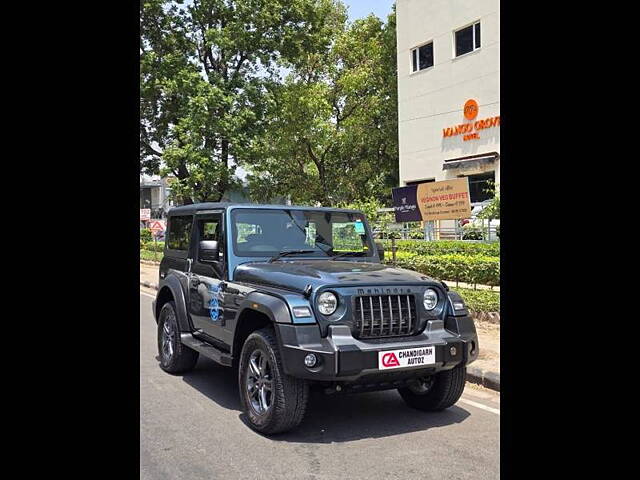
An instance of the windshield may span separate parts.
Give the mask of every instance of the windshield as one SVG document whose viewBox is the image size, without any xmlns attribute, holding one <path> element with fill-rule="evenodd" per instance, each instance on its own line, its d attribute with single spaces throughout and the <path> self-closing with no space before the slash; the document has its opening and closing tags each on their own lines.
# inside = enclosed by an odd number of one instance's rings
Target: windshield
<svg viewBox="0 0 640 480">
<path fill-rule="evenodd" d="M 330 257 L 341 256 L 372 257 L 374 249 L 364 224 L 364 216 L 358 213 L 275 209 L 234 209 L 231 216 L 232 228 L 232 240 L 234 252 L 237 256 L 254 257 L 276 256 L 283 252 L 297 250 L 310 250 L 309 252 L 292 254 L 288 257 Z"/>
</svg>

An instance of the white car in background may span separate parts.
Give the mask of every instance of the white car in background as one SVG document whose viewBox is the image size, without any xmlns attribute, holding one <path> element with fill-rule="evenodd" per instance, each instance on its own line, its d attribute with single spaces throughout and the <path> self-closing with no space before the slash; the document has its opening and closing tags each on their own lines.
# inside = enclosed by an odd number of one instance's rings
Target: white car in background
<svg viewBox="0 0 640 480">
<path fill-rule="evenodd" d="M 463 226 L 470 223 L 475 226 L 485 228 L 490 227 L 489 241 L 500 240 L 496 233 L 496 229 L 500 224 L 500 220 L 496 219 L 490 220 L 478 218 L 478 216 L 491 202 L 491 198 L 482 202 L 480 202 L 472 206 L 470 218 L 461 220 L 459 225 Z"/>
</svg>

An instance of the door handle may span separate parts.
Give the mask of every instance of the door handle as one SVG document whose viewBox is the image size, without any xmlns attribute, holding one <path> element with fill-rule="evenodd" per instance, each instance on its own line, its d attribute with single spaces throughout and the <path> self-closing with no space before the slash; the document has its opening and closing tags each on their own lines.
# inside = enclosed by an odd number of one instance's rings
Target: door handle
<svg viewBox="0 0 640 480">
<path fill-rule="evenodd" d="M 226 282 L 222 281 L 219 285 L 220 290 L 227 293 L 234 295 L 236 295 L 240 293 L 238 289 L 231 287 L 230 288 Z"/>
</svg>

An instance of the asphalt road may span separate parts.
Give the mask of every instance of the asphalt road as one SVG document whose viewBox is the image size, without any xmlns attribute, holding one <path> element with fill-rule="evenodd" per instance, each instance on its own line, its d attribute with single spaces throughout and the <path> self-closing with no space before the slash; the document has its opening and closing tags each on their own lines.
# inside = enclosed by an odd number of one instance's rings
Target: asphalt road
<svg viewBox="0 0 640 480">
<path fill-rule="evenodd" d="M 443 412 L 427 413 L 408 409 L 396 391 L 327 396 L 321 393 L 312 394 L 305 418 L 297 430 L 271 438 L 255 433 L 244 422 L 240 408 L 236 378 L 232 370 L 201 357 L 194 371 L 181 376 L 171 376 L 157 366 L 156 325 L 151 312 L 151 296 L 140 291 L 140 461 L 141 479 L 268 479 L 272 478 L 303 479 L 343 479 L 350 478 L 382 479 L 409 478 L 432 479 L 499 479 L 499 393 L 468 386 L 458 404 Z"/>
</svg>

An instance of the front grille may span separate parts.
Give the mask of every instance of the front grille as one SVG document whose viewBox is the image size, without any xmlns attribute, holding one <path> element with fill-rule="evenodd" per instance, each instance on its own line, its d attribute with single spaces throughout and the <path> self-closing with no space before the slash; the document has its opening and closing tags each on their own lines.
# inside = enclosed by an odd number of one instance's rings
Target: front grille
<svg viewBox="0 0 640 480">
<path fill-rule="evenodd" d="M 353 333 L 358 338 L 405 336 L 414 334 L 417 318 L 414 295 L 372 295 L 355 297 L 354 314 L 355 331 Z"/>
</svg>

